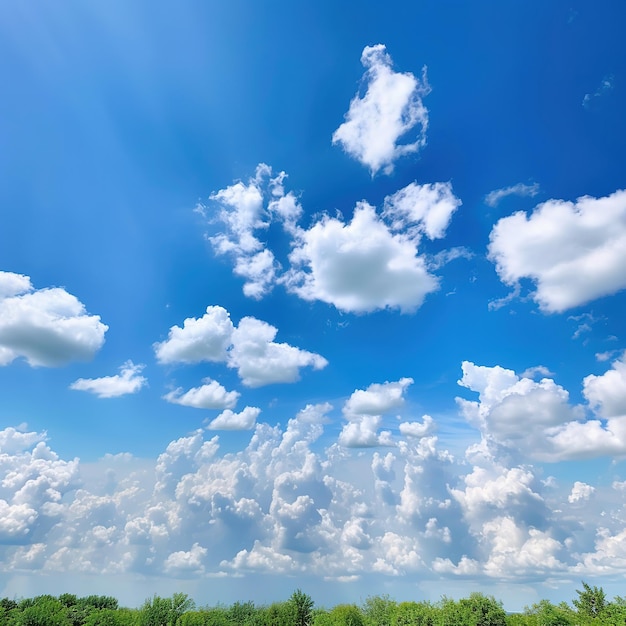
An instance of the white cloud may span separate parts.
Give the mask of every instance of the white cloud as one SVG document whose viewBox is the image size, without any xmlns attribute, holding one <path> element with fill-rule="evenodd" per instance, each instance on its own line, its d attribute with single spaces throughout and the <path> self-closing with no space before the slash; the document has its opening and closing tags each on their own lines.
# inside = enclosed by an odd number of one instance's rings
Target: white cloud
<svg viewBox="0 0 626 626">
<path fill-rule="evenodd" d="M 427 271 L 424 258 L 419 256 L 416 244 L 405 235 L 392 233 L 376 214 L 373 207 L 365 202 L 357 204 L 351 223 L 345 224 L 338 218 L 325 217 L 308 230 L 301 233 L 290 256 L 292 268 L 285 281 L 288 289 L 306 300 L 319 300 L 332 304 L 340 310 L 352 312 L 363 312 L 387 308 L 399 308 L 404 311 L 414 310 L 421 305 L 425 296 L 438 288 L 438 280 Z"/>
<path fill-rule="evenodd" d="M 405 377 L 396 382 L 374 383 L 370 385 L 364 390 L 355 390 L 343 407 L 343 412 L 346 417 L 350 418 L 354 416 L 367 415 L 380 415 L 400 406 L 404 405 L 404 394 L 410 385 L 414 382 L 412 378 Z"/>
<path fill-rule="evenodd" d="M 424 415 L 421 422 L 404 422 L 400 423 L 399 428 L 400 433 L 407 437 L 420 438 L 430 435 L 434 428 L 434 421 L 432 417 L 428 415 Z"/>
<path fill-rule="evenodd" d="M 309 366 L 318 369 L 324 368 L 328 362 L 321 356 L 287 344 L 273 342 L 279 329 L 253 317 L 244 317 L 235 328 L 228 312 L 223 307 L 209 306 L 205 315 L 198 319 L 187 317 L 182 328 L 173 325 L 165 342 L 153 344 L 159 363 L 191 363 L 205 361 L 225 362 L 228 367 L 237 369 L 244 385 L 256 387 L 274 383 L 294 382 L 299 379 L 300 368 Z M 200 396 L 215 392 L 215 388 L 200 391 L 196 390 L 189 391 L 197 402 Z M 165 397 L 169 400 L 179 397 L 177 391 Z"/>
<path fill-rule="evenodd" d="M 439 239 L 443 237 L 453 214 L 462 203 L 453 193 L 451 183 L 436 183 L 419 185 L 414 182 L 385 198 L 383 216 L 391 222 L 391 229 L 398 231 L 404 231 L 412 227 L 416 227 L 418 235 L 425 234 L 431 239 Z"/>
<path fill-rule="evenodd" d="M 320 355 L 297 348 L 285 343 L 277 343 L 273 341 L 277 333 L 277 329 L 269 324 L 252 317 L 244 317 L 234 331 L 232 339 L 233 344 L 229 354 L 229 363 L 230 367 L 236 367 L 244 385 L 255 387 L 275 383 L 293 382 L 299 379 L 299 368 L 310 366 L 317 370 L 325 368 L 328 362 Z"/>
<path fill-rule="evenodd" d="M 582 102 L 583 108 L 589 109 L 594 101 L 597 99 L 607 95 L 614 89 L 614 75 L 610 74 L 603 77 L 600 85 L 595 92 L 585 94 Z"/>
<path fill-rule="evenodd" d="M 605 418 L 626 417 L 626 351 L 621 357 L 612 363 L 612 369 L 599 376 L 589 375 L 583 379 L 583 394 L 591 406 L 599 411 L 600 415 Z"/>
<path fill-rule="evenodd" d="M 247 406 L 239 413 L 235 413 L 229 409 L 224 410 L 221 414 L 211 421 L 207 427 L 210 430 L 251 430 L 255 425 L 257 417 L 261 412 L 260 408 Z"/>
<path fill-rule="evenodd" d="M 107 326 L 101 323 L 99 316 L 87 314 L 84 305 L 74 296 L 61 288 L 51 288 L 35 290 L 27 276 L 6 272 L 0 272 L 0 365 L 6 365 L 18 358 L 24 358 L 32 366 L 56 367 L 76 360 L 83 361 L 90 360 L 103 345 Z"/>
<path fill-rule="evenodd" d="M 363 79 L 367 89 L 362 97 L 358 93 L 352 100 L 344 121 L 332 136 L 333 143 L 341 145 L 347 153 L 358 160 L 375 174 L 381 169 L 386 173 L 391 173 L 395 160 L 404 155 L 416 152 L 425 145 L 428 122 L 428 112 L 421 99 L 431 91 L 426 80 L 426 71 L 424 67 L 421 81 L 412 74 L 393 72 L 391 57 L 387 54 L 384 44 L 364 47 L 361 61 L 366 69 Z M 414 129 L 418 135 L 410 142 L 399 145 L 398 140 Z"/>
<path fill-rule="evenodd" d="M 203 561 L 208 552 L 207 549 L 195 542 L 189 551 L 177 551 L 170 554 L 165 561 L 164 568 L 166 572 L 177 574 L 200 574 L 204 572 Z"/>
<path fill-rule="evenodd" d="M 561 312 L 626 288 L 626 275 L 623 270 L 626 263 L 626 191 L 618 190 L 609 196 L 601 198 L 581 197 L 575 203 L 558 200 L 550 200 L 537 206 L 530 216 L 521 211 L 499 220 L 490 234 L 489 257 L 494 262 L 500 279 L 506 284 L 516 286 L 522 278 L 529 278 L 536 283 L 537 289 L 532 295 L 545 312 Z"/>
<path fill-rule="evenodd" d="M 206 361 L 220 362 L 227 360 L 227 350 L 230 345 L 234 328 L 227 310 L 219 306 L 208 306 L 204 315 L 200 319 L 188 318 L 184 320 L 183 329 L 176 325 L 170 328 L 168 339 L 162 342 L 153 344 L 158 362 L 163 364 L 176 363 L 194 363 Z"/>
<path fill-rule="evenodd" d="M 220 384 L 216 380 L 205 379 L 200 387 L 192 388 L 185 392 L 180 387 L 166 394 L 163 398 L 168 402 L 185 406 L 203 409 L 232 409 L 236 404 L 240 395 L 237 391 L 228 391 Z"/>
<path fill-rule="evenodd" d="M 519 184 L 491 191 L 485 197 L 485 203 L 489 206 L 495 208 L 503 198 L 513 195 L 529 197 L 535 197 L 539 192 L 539 187 L 538 183 L 529 184 L 517 183 Z"/>
<path fill-rule="evenodd" d="M 570 405 L 568 392 L 549 378 L 544 378 L 538 382 L 525 378 L 518 378 L 513 371 L 502 368 L 477 366 L 469 362 L 463 362 L 463 377 L 458 384 L 479 393 L 479 402 L 456 399 L 466 420 L 479 429 L 484 439 L 521 452 L 535 459 L 553 462 L 568 459 L 592 458 L 607 455 L 626 456 L 626 416 L 620 415 L 610 417 L 604 422 L 600 419 L 584 419 L 584 408 Z M 614 398 L 604 395 L 607 380 L 600 377 L 587 377 L 584 392 L 592 404 L 592 408 L 599 407 L 601 415 L 606 408 L 603 402 L 612 409 L 617 405 L 611 403 L 620 401 L 619 390 Z M 604 376 L 610 375 L 618 370 L 612 370 Z"/>
<path fill-rule="evenodd" d="M 155 462 L 126 455 L 109 456 L 90 464 L 63 461 L 42 442 L 45 434 L 0 430 L 0 555 L 1 571 L 34 570 L 48 574 L 174 576 L 196 582 L 205 577 L 240 576 L 252 571 L 264 576 L 285 574 L 347 580 L 373 572 L 386 576 L 411 576 L 409 583 L 435 578 L 440 584 L 451 576 L 472 576 L 474 585 L 491 578 L 525 581 L 572 575 L 578 580 L 590 572 L 626 572 L 622 486 L 602 488 L 584 483 L 570 491 L 546 487 L 530 465 L 510 466 L 499 460 L 468 467 L 467 461 L 455 462 L 445 450 L 438 450 L 434 439 L 401 441 L 386 455 L 362 448 L 357 451 L 335 444 L 325 449 L 320 440 L 330 405 L 307 406 L 282 428 L 257 422 L 247 445 L 240 449 L 221 450 L 216 436 L 206 439 L 201 430 L 171 442 Z M 591 493 L 602 507 L 580 506 Z M 583 495 L 581 500 L 569 501 L 575 491 Z M 489 378 L 488 372 L 478 372 L 475 377 Z M 493 386 L 492 398 L 502 393 Z M 595 549 L 590 551 L 598 527 Z"/>
<path fill-rule="evenodd" d="M 342 410 L 345 417 L 349 422 L 344 425 L 339 437 L 339 443 L 346 447 L 365 447 L 394 445 L 390 431 L 378 432 L 383 414 L 404 404 L 404 394 L 406 390 L 414 381 L 410 378 L 403 378 L 396 382 L 374 383 L 364 390 L 355 390 L 345 404 Z"/>
<path fill-rule="evenodd" d="M 595 488 L 589 484 L 579 481 L 575 481 L 570 494 L 568 497 L 568 502 L 572 504 L 581 502 L 588 501 L 594 492 Z"/>
<path fill-rule="evenodd" d="M 257 236 L 268 229 L 273 217 L 282 223 L 284 230 L 288 233 L 293 233 L 302 210 L 296 197 L 292 192 L 286 193 L 284 189 L 285 171 L 272 178 L 272 168 L 261 162 L 257 167 L 255 175 L 246 185 L 240 181 L 211 195 L 209 200 L 219 208 L 217 218 L 226 226 L 226 231 L 209 238 L 217 254 L 226 254 L 232 256 L 235 264 L 233 273 L 245 279 L 243 290 L 246 296 L 259 299 L 271 291 L 281 268 L 273 253 Z M 206 207 L 202 207 L 202 213 L 206 214 Z"/>
<path fill-rule="evenodd" d="M 106 398 L 119 397 L 124 395 L 136 393 L 147 384 L 147 379 L 139 374 L 146 366 L 142 364 L 135 365 L 130 359 L 120 367 L 120 374 L 92 379 L 85 379 L 81 378 L 70 384 L 70 389 L 84 391 L 92 393 L 101 398 Z"/>
</svg>

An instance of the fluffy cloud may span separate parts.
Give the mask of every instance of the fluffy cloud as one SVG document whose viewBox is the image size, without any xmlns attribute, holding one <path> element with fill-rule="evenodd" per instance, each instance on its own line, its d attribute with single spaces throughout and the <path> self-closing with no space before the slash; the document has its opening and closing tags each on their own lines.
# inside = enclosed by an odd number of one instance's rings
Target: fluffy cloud
<svg viewBox="0 0 626 626">
<path fill-rule="evenodd" d="M 273 177 L 271 167 L 259 163 L 255 176 L 246 184 L 238 182 L 213 194 L 210 200 L 218 205 L 218 219 L 227 229 L 210 238 L 217 253 L 230 255 L 234 261 L 234 273 L 245 279 L 244 294 L 259 299 L 280 283 L 290 292 L 306 300 L 320 300 L 348 312 L 365 312 L 389 307 L 411 312 L 421 305 L 425 296 L 438 288 L 438 279 L 429 272 L 454 258 L 470 256 L 465 249 L 444 250 L 429 259 L 417 249 L 424 235 L 431 240 L 443 237 L 453 214 L 462 203 L 453 193 L 450 183 L 410 184 L 385 198 L 380 216 L 365 200 L 357 204 L 350 222 L 345 223 L 341 217 L 323 216 L 306 229 L 297 224 L 304 210 L 293 192 L 285 192 L 286 173 L 282 172 Z M 281 264 L 267 244 L 258 237 L 274 223 L 279 223 L 291 251 Z M 171 358 L 164 346 L 157 354 L 161 361 L 168 362 Z M 273 241 L 280 232 L 273 229 Z M 207 206 L 201 210 L 207 216 Z"/>
<path fill-rule="evenodd" d="M 188 318 L 184 320 L 183 327 L 175 326 L 170 328 L 168 339 L 162 342 L 153 344 L 157 359 L 161 364 L 180 363 L 194 363 L 208 361 L 218 362 L 227 360 L 227 350 L 231 344 L 232 333 L 234 329 L 229 313 L 223 307 L 215 306 L 208 306 L 204 315 L 200 318 Z"/>
<path fill-rule="evenodd" d="M 404 394 L 407 389 L 414 381 L 410 378 L 403 378 L 396 382 L 374 383 L 370 385 L 364 390 L 355 390 L 344 405 L 343 410 L 344 415 L 348 418 L 363 415 L 379 415 L 387 412 L 404 404 Z"/>
<path fill-rule="evenodd" d="M 493 190 L 485 196 L 485 203 L 489 206 L 495 208 L 503 198 L 513 195 L 531 197 L 536 196 L 539 192 L 539 186 L 536 182 L 530 185 L 521 183 L 504 188 Z"/>
<path fill-rule="evenodd" d="M 515 213 L 498 221 L 490 234 L 489 254 L 502 281 L 509 285 L 517 286 L 522 278 L 528 278 L 535 282 L 537 287 L 533 297 L 545 312 L 560 312 L 626 288 L 626 276 L 623 271 L 626 260 L 626 191 L 618 190 L 609 196 L 601 198 L 581 197 L 575 202 L 550 200 L 537 206 L 529 217 L 524 211 Z"/>
<path fill-rule="evenodd" d="M 90 360 L 103 345 L 107 326 L 101 323 L 99 316 L 87 314 L 84 305 L 74 296 L 61 288 L 34 289 L 29 277 L 9 272 L 0 272 L 0 365 L 6 365 L 18 358 L 24 358 L 32 366 L 56 367 L 75 360 L 83 361 Z"/>
<path fill-rule="evenodd" d="M 290 256 L 293 269 L 287 277 L 286 284 L 290 290 L 306 300 L 321 300 L 348 312 L 363 312 L 386 308 L 399 308 L 404 311 L 414 310 L 420 306 L 425 296 L 438 288 L 437 279 L 428 272 L 424 258 L 419 256 L 415 242 L 403 234 L 393 234 L 368 203 L 362 202 L 356 206 L 351 222 L 347 224 L 336 218 L 325 217 L 308 230 L 302 232 Z"/>
<path fill-rule="evenodd" d="M 339 443 L 346 447 L 369 447 L 383 445 L 394 445 L 390 431 L 378 432 L 382 419 L 382 415 L 404 404 L 404 394 L 409 385 L 413 383 L 413 378 L 403 378 L 396 382 L 374 383 L 364 390 L 355 390 L 345 404 L 342 410 L 345 417 L 349 422 L 344 425 L 339 437 Z"/>
<path fill-rule="evenodd" d="M 333 143 L 341 145 L 347 153 L 358 160 L 375 174 L 381 169 L 386 173 L 391 173 L 395 160 L 404 155 L 414 153 L 425 145 L 428 122 L 428 112 L 421 99 L 431 91 L 426 80 L 426 71 L 424 67 L 421 81 L 412 74 L 393 72 L 391 57 L 387 54 L 384 44 L 364 47 L 361 61 L 366 70 L 364 77 L 366 89 L 362 98 L 358 93 L 352 100 L 344 121 L 332 136 Z M 399 145 L 398 140 L 413 129 L 417 129 L 417 136 L 410 142 Z"/>
<path fill-rule="evenodd" d="M 125 455 L 107 456 L 91 466 L 61 460 L 43 441 L 45 435 L 8 429 L 0 432 L 0 562 L 4 571 L 31 570 L 53 573 L 168 575 L 196 580 L 205 576 L 298 574 L 348 580 L 373 571 L 386 576 L 414 576 L 420 579 L 454 575 L 518 580 L 541 579 L 551 574 L 579 576 L 609 568 L 612 573 L 626 571 L 622 491 L 575 483 L 570 491 L 546 487 L 530 466 L 509 466 L 483 457 L 480 465 L 457 462 L 430 437 L 398 441 L 392 452 L 383 454 L 362 449 L 357 452 L 335 444 L 325 449 L 320 442 L 330 405 L 308 405 L 282 428 L 256 422 L 247 445 L 238 450 L 221 451 L 217 436 L 205 440 L 201 430 L 171 442 L 155 463 Z M 605 517 L 580 504 L 591 494 L 601 502 Z M 392 409 L 398 397 L 384 404 Z"/>
<path fill-rule="evenodd" d="M 422 422 L 404 422 L 399 425 L 399 430 L 402 435 L 408 437 L 420 438 L 428 435 L 434 430 L 434 421 L 432 417 L 424 414 Z"/>
<path fill-rule="evenodd" d="M 153 346 L 160 363 L 216 361 L 225 362 L 228 367 L 237 369 L 244 385 L 256 387 L 274 383 L 294 382 L 298 380 L 300 368 L 309 366 L 318 369 L 324 368 L 328 362 L 321 356 L 287 344 L 274 342 L 278 329 L 263 321 L 252 317 L 243 317 L 236 328 L 232 323 L 228 311 L 218 306 L 209 306 L 205 315 L 200 319 L 186 318 L 182 328 L 174 326 L 170 329 L 168 339 Z M 181 396 L 177 390 L 165 396 L 168 401 L 176 401 L 185 398 L 187 402 L 200 402 L 199 398 L 218 391 L 214 384 L 210 389 L 198 388 Z"/>
<path fill-rule="evenodd" d="M 252 317 L 244 317 L 233 333 L 233 344 L 229 356 L 229 363 L 231 367 L 236 367 L 243 383 L 248 386 L 255 387 L 273 383 L 286 382 L 298 381 L 300 368 L 310 366 L 317 370 L 325 367 L 328 363 L 322 356 L 282 343 L 273 342 L 278 330 L 269 324 Z"/>
<path fill-rule="evenodd" d="M 570 494 L 568 497 L 568 502 L 572 504 L 582 502 L 589 500 L 595 489 L 594 487 L 586 483 L 580 481 L 576 481 L 573 486 Z"/>
<path fill-rule="evenodd" d="M 235 413 L 229 409 L 224 410 L 220 415 L 211 421 L 207 427 L 210 430 L 251 430 L 255 425 L 257 419 L 262 409 L 255 407 L 246 406 L 240 413 Z"/>
<path fill-rule="evenodd" d="M 85 379 L 81 378 L 71 383 L 70 389 L 90 392 L 101 398 L 111 398 L 136 393 L 147 384 L 147 379 L 139 374 L 146 366 L 142 364 L 136 365 L 131 361 L 128 361 L 120 367 L 120 374 L 92 379 Z"/>
<path fill-rule="evenodd" d="M 280 266 L 271 250 L 259 239 L 258 235 L 269 228 L 270 222 L 275 219 L 282 223 L 286 232 L 292 233 L 302 210 L 296 197 L 292 192 L 286 193 L 284 187 L 285 173 L 281 172 L 272 178 L 272 168 L 262 163 L 257 166 L 255 176 L 246 184 L 240 181 L 211 195 L 210 201 L 219 207 L 217 216 L 227 230 L 209 238 L 217 254 L 229 255 L 235 260 L 234 273 L 245 280 L 243 290 L 245 295 L 257 299 L 261 298 L 273 288 Z M 201 212 L 206 213 L 206 207 L 201 207 Z"/>
<path fill-rule="evenodd" d="M 192 388 L 185 392 L 180 387 L 163 396 L 166 401 L 184 406 L 205 409 L 232 409 L 236 404 L 240 395 L 237 391 L 228 391 L 220 384 L 216 380 L 205 379 L 200 387 Z"/>
<path fill-rule="evenodd" d="M 518 378 L 514 372 L 497 366 L 491 367 L 477 366 L 469 362 L 463 362 L 463 377 L 458 384 L 479 393 L 479 402 L 456 398 L 466 420 L 480 430 L 484 439 L 523 453 L 537 459 L 552 461 L 613 455 L 626 456 L 626 416 L 620 415 L 610 417 L 604 422 L 600 419 L 592 418 L 585 420 L 583 407 L 570 405 L 568 392 L 549 378 L 544 378 L 537 382 L 527 378 Z M 605 374 L 608 378 L 591 376 L 585 379 L 585 393 L 594 407 L 599 406 L 601 411 L 605 410 L 603 402 L 613 409 L 615 397 L 620 402 L 619 388 L 614 396 L 602 394 L 606 391 L 606 379 L 611 380 L 613 371 L 620 375 L 615 368 Z"/>
<path fill-rule="evenodd" d="M 453 194 L 451 183 L 420 184 L 412 183 L 395 193 L 385 198 L 383 216 L 390 221 L 392 230 L 400 231 L 415 228 L 420 236 L 423 232 L 431 239 L 438 239 L 443 237 L 454 212 L 461 204 L 461 200 Z"/>
<path fill-rule="evenodd" d="M 612 369 L 600 376 L 590 375 L 583 380 L 583 394 L 593 408 L 597 409 L 602 417 L 607 418 L 626 417 L 626 352 L 621 357 L 612 363 Z"/>
</svg>

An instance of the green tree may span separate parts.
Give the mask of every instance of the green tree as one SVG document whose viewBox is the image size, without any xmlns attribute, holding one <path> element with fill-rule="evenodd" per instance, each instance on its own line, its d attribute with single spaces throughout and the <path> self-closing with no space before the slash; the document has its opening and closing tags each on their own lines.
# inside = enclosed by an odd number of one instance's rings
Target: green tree
<svg viewBox="0 0 626 626">
<path fill-rule="evenodd" d="M 365 626 L 365 620 L 363 614 L 356 605 L 350 604 L 341 604 L 335 606 L 330 612 L 330 620 L 332 626 Z"/>
<path fill-rule="evenodd" d="M 295 610 L 295 621 L 292 623 L 296 626 L 311 626 L 314 606 L 314 603 L 310 595 L 303 592 L 298 587 L 292 594 L 289 601 Z"/>
<path fill-rule="evenodd" d="M 528 622 L 533 626 L 569 626 L 574 624 L 574 615 L 572 611 L 567 605 L 563 604 L 556 606 L 547 600 L 541 600 L 540 602 L 533 605 L 529 608 L 526 608 L 525 615 L 534 618 L 534 622 Z"/>
<path fill-rule="evenodd" d="M 575 590 L 579 597 L 573 600 L 574 605 L 581 616 L 595 618 L 599 616 L 606 607 L 607 603 L 605 593 L 601 587 L 592 587 L 582 580 L 583 590 Z"/>
<path fill-rule="evenodd" d="M 467 621 L 466 623 L 472 626 L 506 626 L 506 613 L 501 603 L 491 596 L 486 596 L 481 593 L 473 592 L 469 598 L 464 598 L 459 601 L 462 614 L 466 617 Z"/>
<path fill-rule="evenodd" d="M 380 596 L 369 596 L 363 604 L 362 609 L 366 622 L 367 626 L 392 626 L 393 618 L 397 605 L 387 594 Z"/>
<path fill-rule="evenodd" d="M 179 619 L 185 612 L 194 608 L 194 602 L 185 593 L 176 593 L 170 598 L 164 598 L 160 597 L 155 594 L 152 599 L 147 599 L 141 609 L 139 615 L 139 626 L 176 626 Z"/>
<path fill-rule="evenodd" d="M 403 602 L 398 604 L 394 612 L 393 617 L 392 626 L 434 626 L 436 623 L 436 617 L 437 609 L 431 604 L 427 602 Z"/>
</svg>

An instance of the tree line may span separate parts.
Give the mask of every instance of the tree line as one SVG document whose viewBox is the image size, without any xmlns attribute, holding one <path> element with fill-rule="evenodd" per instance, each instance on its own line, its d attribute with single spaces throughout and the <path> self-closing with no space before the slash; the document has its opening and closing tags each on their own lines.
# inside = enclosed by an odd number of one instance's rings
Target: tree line
<svg viewBox="0 0 626 626">
<path fill-rule="evenodd" d="M 501 601 L 479 592 L 458 600 L 444 597 L 438 602 L 419 601 L 397 602 L 386 595 L 368 597 L 362 604 L 340 604 L 330 608 L 316 607 L 311 597 L 298 588 L 286 601 L 258 606 L 251 601 L 200 607 L 184 593 L 175 593 L 170 597 L 152 596 L 139 609 L 120 607 L 115 597 L 95 595 L 80 597 L 67 593 L 59 596 L 43 595 L 18 600 L 6 598 L 0 599 L 0 626 L 590 626 L 611 626 L 626 625 L 626 599 L 618 596 L 610 602 L 602 589 L 583 582 L 571 604 L 563 602 L 557 605 L 545 600 L 528 607 L 521 613 L 506 614 Z"/>
</svg>

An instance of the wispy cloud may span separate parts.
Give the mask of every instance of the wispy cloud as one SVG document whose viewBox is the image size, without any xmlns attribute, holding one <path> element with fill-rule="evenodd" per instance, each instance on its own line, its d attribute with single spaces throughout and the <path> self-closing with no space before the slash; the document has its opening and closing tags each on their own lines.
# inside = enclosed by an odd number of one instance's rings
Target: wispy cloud
<svg viewBox="0 0 626 626">
<path fill-rule="evenodd" d="M 527 184 L 519 183 L 518 184 L 492 191 L 485 196 L 485 203 L 489 206 L 495 208 L 503 198 L 512 195 L 533 197 L 537 195 L 539 191 L 539 187 L 538 183 Z"/>
<path fill-rule="evenodd" d="M 594 101 L 607 95 L 613 90 L 615 79 L 613 74 L 609 74 L 604 77 L 595 92 L 585 94 L 582 103 L 583 107 L 588 108 L 591 106 Z"/>
</svg>

